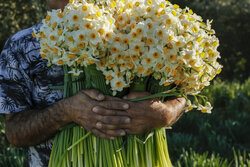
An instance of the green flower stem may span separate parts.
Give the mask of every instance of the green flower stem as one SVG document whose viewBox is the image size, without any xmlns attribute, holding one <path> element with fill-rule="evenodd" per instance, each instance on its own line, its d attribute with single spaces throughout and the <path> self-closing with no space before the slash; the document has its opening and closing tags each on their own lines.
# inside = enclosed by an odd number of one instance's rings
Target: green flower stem
<svg viewBox="0 0 250 167">
<path fill-rule="evenodd" d="M 71 146 L 68 148 L 67 147 L 68 152 L 70 150 L 81 142 L 88 137 L 91 133 L 92 132 L 88 132 L 88 133 L 77 141 Z M 74 137 L 73 136 L 73 138 L 74 138 Z"/>
<path fill-rule="evenodd" d="M 181 96 L 185 94 L 181 93 L 175 92 L 177 93 L 167 93 L 169 94 L 165 93 L 159 93 L 148 96 L 143 97 L 141 98 L 131 99 L 130 101 L 134 102 L 146 100 L 154 98 L 168 97 L 173 96 Z"/>
</svg>

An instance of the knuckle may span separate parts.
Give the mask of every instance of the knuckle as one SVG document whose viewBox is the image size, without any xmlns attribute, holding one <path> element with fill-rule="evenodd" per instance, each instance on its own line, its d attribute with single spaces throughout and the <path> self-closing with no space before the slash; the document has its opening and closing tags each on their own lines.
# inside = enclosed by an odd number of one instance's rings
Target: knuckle
<svg viewBox="0 0 250 167">
<path fill-rule="evenodd" d="M 113 124 L 117 124 L 121 122 L 120 119 L 121 118 L 113 118 L 109 121 Z"/>
<path fill-rule="evenodd" d="M 120 117 L 119 121 L 118 122 L 125 124 L 131 123 L 130 122 L 131 119 L 128 117 Z"/>
<path fill-rule="evenodd" d="M 117 112 L 112 110 L 111 110 L 107 112 L 111 113 L 110 114 L 110 115 L 117 116 Z"/>
<path fill-rule="evenodd" d="M 134 134 L 138 134 L 142 132 L 142 130 L 138 128 L 137 128 L 133 131 L 131 132 Z"/>
<path fill-rule="evenodd" d="M 103 118 L 103 119 L 105 123 L 109 123 L 113 121 L 112 118 L 111 118 L 107 116 L 106 116 L 104 117 Z"/>
<path fill-rule="evenodd" d="M 103 107 L 97 106 L 93 108 L 94 112 L 95 112 L 99 114 L 104 114 L 105 113 L 105 109 L 101 108 Z"/>
<path fill-rule="evenodd" d="M 115 105 L 116 108 L 119 109 L 123 109 L 124 103 L 120 102 L 116 102 Z"/>
<path fill-rule="evenodd" d="M 111 108 L 109 109 L 113 108 L 113 102 L 111 101 L 107 101 L 107 104 L 108 108 Z"/>
<path fill-rule="evenodd" d="M 93 117 L 93 121 L 103 121 L 103 116 L 96 114 L 94 114 Z"/>
<path fill-rule="evenodd" d="M 95 135 L 97 135 L 97 130 L 95 128 L 91 128 L 90 131 Z"/>
<path fill-rule="evenodd" d="M 107 115 L 108 115 L 109 111 L 106 109 L 102 109 L 101 112 L 102 114 Z"/>
</svg>

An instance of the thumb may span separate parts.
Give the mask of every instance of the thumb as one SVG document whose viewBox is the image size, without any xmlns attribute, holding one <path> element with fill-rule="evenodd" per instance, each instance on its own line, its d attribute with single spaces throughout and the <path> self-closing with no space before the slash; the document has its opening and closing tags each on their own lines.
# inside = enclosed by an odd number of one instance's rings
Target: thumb
<svg viewBox="0 0 250 167">
<path fill-rule="evenodd" d="M 129 94 L 123 97 L 123 99 L 128 100 L 139 98 L 151 95 L 149 92 L 130 92 Z"/>
<path fill-rule="evenodd" d="M 105 98 L 106 97 L 102 94 L 104 93 L 102 93 L 98 90 L 94 89 L 87 89 L 82 91 L 91 98 L 98 101 L 103 101 Z"/>
</svg>

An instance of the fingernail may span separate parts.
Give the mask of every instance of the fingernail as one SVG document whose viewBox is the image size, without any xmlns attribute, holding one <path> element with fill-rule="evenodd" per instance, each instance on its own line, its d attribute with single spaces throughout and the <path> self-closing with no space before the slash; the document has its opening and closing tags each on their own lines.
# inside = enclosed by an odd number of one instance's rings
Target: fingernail
<svg viewBox="0 0 250 167">
<path fill-rule="evenodd" d="M 100 100 L 104 99 L 104 95 L 103 94 L 99 94 L 98 97 L 99 101 Z"/>
<path fill-rule="evenodd" d="M 95 107 L 91 110 L 96 113 L 98 112 L 98 108 L 96 107 Z"/>
<path fill-rule="evenodd" d="M 125 123 L 130 123 L 131 119 L 130 118 L 126 118 L 125 121 Z"/>
<path fill-rule="evenodd" d="M 102 123 L 101 122 L 97 122 L 96 125 L 99 129 L 100 128 L 102 127 Z"/>
<path fill-rule="evenodd" d="M 128 109 L 129 107 L 129 105 L 128 104 L 124 104 L 123 107 L 124 109 Z"/>
</svg>

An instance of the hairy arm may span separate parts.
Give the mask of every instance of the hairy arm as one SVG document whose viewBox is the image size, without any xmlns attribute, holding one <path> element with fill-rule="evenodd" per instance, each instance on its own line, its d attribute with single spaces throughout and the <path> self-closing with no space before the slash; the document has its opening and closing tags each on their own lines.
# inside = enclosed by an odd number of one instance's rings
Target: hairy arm
<svg viewBox="0 0 250 167">
<path fill-rule="evenodd" d="M 57 132 L 58 132 L 59 128 L 69 123 L 70 123 L 70 119 L 67 118 L 64 111 L 63 106 L 64 101 L 62 100 L 44 109 L 40 110 L 30 110 L 24 111 L 14 114 L 7 114 L 5 118 L 6 118 L 6 134 L 9 141 L 11 143 L 17 147 L 23 146 L 27 146 L 36 145 L 50 138 Z"/>
</svg>

